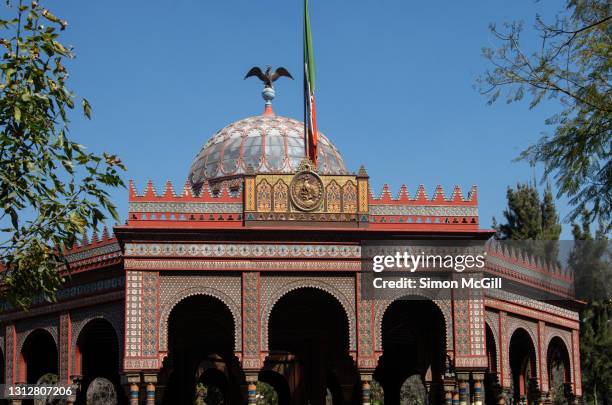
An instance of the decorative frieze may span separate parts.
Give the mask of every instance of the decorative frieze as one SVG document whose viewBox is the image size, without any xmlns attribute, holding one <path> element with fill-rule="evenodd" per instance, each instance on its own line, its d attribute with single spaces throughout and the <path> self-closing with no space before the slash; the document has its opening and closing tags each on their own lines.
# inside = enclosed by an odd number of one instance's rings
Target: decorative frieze
<svg viewBox="0 0 612 405">
<path fill-rule="evenodd" d="M 360 245 L 316 244 L 255 244 L 243 243 L 193 244 L 171 243 L 125 243 L 125 257 L 207 257 L 256 258 L 270 257 L 287 258 L 345 258 L 360 259 L 361 249 Z"/>
<path fill-rule="evenodd" d="M 128 208 L 130 213 L 162 213 L 197 214 L 210 214 L 208 213 L 219 214 L 223 213 L 230 214 L 242 214 L 243 210 L 243 203 L 213 202 L 130 202 Z"/>
<path fill-rule="evenodd" d="M 402 216 L 422 216 L 459 217 L 478 217 L 478 208 L 475 206 L 454 206 L 450 205 L 446 206 L 442 205 L 438 206 L 408 205 L 396 205 L 378 204 L 370 203 L 369 210 L 370 215 L 377 216 L 385 216 L 389 215 Z"/>
<path fill-rule="evenodd" d="M 281 271 L 285 272 L 290 271 L 331 271 L 356 272 L 361 269 L 361 263 L 357 260 L 332 261 L 310 260 L 301 260 L 297 261 L 291 260 L 284 261 L 276 260 L 175 260 L 161 259 L 157 260 L 137 259 L 125 259 L 125 265 L 126 269 L 133 270 L 214 270 L 237 271 Z"/>
</svg>

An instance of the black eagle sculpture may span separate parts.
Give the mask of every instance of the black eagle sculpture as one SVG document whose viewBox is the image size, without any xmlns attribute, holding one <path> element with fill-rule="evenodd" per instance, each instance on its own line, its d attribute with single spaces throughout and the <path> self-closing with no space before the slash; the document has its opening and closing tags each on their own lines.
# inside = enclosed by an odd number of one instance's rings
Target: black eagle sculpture
<svg viewBox="0 0 612 405">
<path fill-rule="evenodd" d="M 271 65 L 267 65 L 264 73 L 259 67 L 254 67 L 249 70 L 244 79 L 254 76 L 258 77 L 264 84 L 265 88 L 273 88 L 273 83 L 279 78 L 284 76 L 289 78 L 293 80 L 293 78 L 289 71 L 283 67 L 278 67 L 273 73 Z"/>
</svg>

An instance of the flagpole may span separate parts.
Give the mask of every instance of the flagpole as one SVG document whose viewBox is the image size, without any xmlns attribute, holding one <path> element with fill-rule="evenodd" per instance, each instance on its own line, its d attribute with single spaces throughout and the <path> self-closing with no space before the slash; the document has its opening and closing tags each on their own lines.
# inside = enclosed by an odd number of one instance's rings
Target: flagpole
<svg viewBox="0 0 612 405">
<path fill-rule="evenodd" d="M 305 157 L 310 158 L 310 133 L 309 116 L 308 112 L 309 106 L 308 100 L 309 94 L 308 95 L 307 73 L 308 75 L 307 66 L 307 36 L 308 14 L 308 0 L 304 0 L 303 21 L 303 57 L 304 83 L 303 81 L 304 89 L 303 87 L 304 95 L 304 151 Z"/>
</svg>

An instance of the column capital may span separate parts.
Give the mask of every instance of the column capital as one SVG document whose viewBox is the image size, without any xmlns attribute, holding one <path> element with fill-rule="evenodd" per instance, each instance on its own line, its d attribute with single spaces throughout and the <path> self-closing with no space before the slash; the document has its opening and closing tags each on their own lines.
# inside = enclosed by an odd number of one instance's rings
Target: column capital
<svg viewBox="0 0 612 405">
<path fill-rule="evenodd" d="M 139 384 L 141 381 L 141 377 L 140 373 L 137 373 L 131 372 L 129 373 L 123 373 L 121 376 L 121 383 L 122 385 L 131 384 Z"/>
<path fill-rule="evenodd" d="M 362 382 L 371 382 L 373 378 L 373 371 L 369 370 L 365 371 L 366 370 L 359 370 L 359 372 L 360 378 Z"/>
<path fill-rule="evenodd" d="M 153 383 L 153 384 L 157 383 L 158 377 L 157 373 L 143 373 L 142 377 L 142 381 L 145 383 Z"/>
</svg>

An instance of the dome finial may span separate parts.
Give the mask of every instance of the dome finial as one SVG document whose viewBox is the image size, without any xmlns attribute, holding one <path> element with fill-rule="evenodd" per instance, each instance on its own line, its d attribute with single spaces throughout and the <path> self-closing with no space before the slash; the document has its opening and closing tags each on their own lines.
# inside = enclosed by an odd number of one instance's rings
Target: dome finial
<svg viewBox="0 0 612 405">
<path fill-rule="evenodd" d="M 274 113 L 272 107 L 272 101 L 275 97 L 275 91 L 273 87 L 267 87 L 266 85 L 262 91 L 262 96 L 265 101 L 265 109 L 263 115 L 274 115 Z"/>
<path fill-rule="evenodd" d="M 262 92 L 262 96 L 265 101 L 265 106 L 264 115 L 274 115 L 271 102 L 275 97 L 275 92 L 272 84 L 279 78 L 283 76 L 293 79 L 290 73 L 285 68 L 281 67 L 277 68 L 273 73 L 271 65 L 266 65 L 265 72 L 264 72 L 258 67 L 251 68 L 244 78 L 246 79 L 253 76 L 258 77 L 264 84 L 264 88 Z"/>
</svg>

